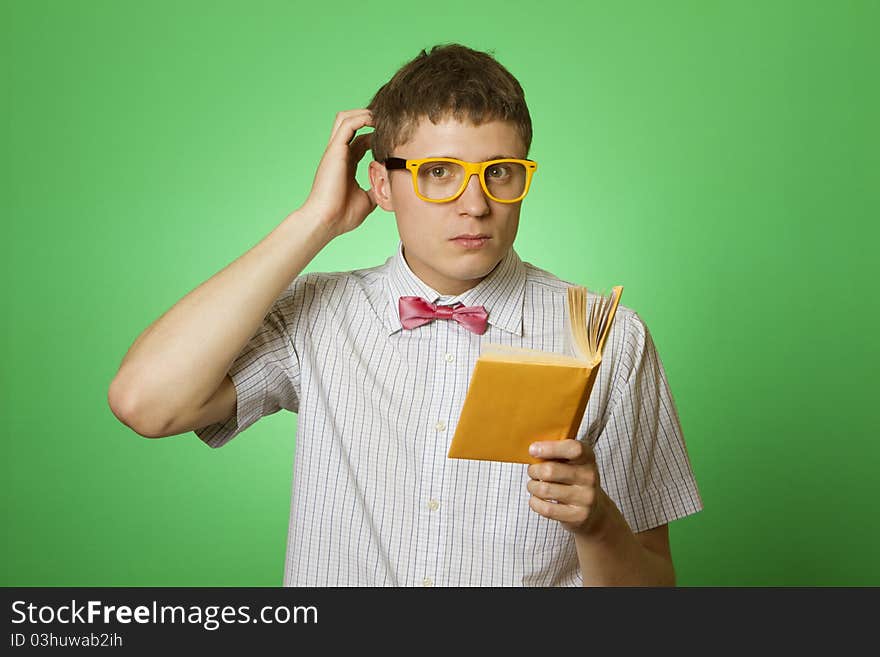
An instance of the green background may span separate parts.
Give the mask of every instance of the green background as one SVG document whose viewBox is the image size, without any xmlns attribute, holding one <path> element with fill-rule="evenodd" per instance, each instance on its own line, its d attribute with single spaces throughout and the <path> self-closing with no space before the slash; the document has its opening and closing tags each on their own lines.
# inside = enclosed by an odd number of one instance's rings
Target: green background
<svg viewBox="0 0 880 657">
<path fill-rule="evenodd" d="M 673 390 L 706 510 L 670 525 L 680 585 L 880 585 L 877 400 L 878 98 L 877 2 L 448 2 L 437 3 L 93 1 L 1 2 L 4 298 L 2 388 L 3 586 L 280 586 L 286 539 L 296 416 L 286 412 L 268 416 L 220 451 L 204 446 L 193 433 L 159 440 L 143 439 L 118 422 L 107 405 L 107 388 L 132 340 L 175 302 L 255 244 L 305 200 L 337 111 L 365 106 L 377 88 L 423 47 L 453 41 L 492 51 L 524 85 L 536 133 L 530 155 L 540 163 L 515 246 L 523 259 L 596 289 L 625 284 L 624 304 L 637 310 L 651 329 Z M 398 244 L 393 215 L 377 209 L 361 228 L 332 242 L 306 271 L 346 270 L 383 263 Z"/>
</svg>

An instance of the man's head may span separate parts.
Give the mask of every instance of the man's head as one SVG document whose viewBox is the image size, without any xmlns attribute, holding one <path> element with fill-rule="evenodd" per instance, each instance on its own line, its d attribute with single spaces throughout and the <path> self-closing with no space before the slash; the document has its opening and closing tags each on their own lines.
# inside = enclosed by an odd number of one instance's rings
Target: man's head
<svg viewBox="0 0 880 657">
<path fill-rule="evenodd" d="M 477 175 L 469 178 L 463 193 L 452 201 L 437 203 L 418 198 L 411 171 L 387 169 L 383 163 L 391 157 L 409 160 L 445 156 L 473 163 L 502 158 L 527 159 L 532 137 L 531 121 L 520 84 L 493 56 L 455 44 L 425 50 L 399 70 L 376 94 L 368 107 L 372 112 L 374 131 L 371 144 L 375 161 L 370 164 L 370 182 L 377 201 L 384 210 L 394 211 L 407 262 L 415 274 L 442 294 L 459 294 L 475 285 L 493 270 L 511 247 L 517 232 L 521 201 L 506 203 L 487 197 Z M 487 235 L 480 247 L 454 239 L 460 235 Z M 503 175 L 502 169 L 490 171 L 491 175 Z M 441 177 L 445 171 L 435 170 Z"/>
</svg>

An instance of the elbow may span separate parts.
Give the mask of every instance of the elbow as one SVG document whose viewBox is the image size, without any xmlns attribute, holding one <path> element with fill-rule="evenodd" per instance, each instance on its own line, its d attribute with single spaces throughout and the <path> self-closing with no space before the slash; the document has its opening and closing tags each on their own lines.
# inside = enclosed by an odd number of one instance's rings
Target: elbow
<svg viewBox="0 0 880 657">
<path fill-rule="evenodd" d="M 139 435 L 146 438 L 159 438 L 168 435 L 162 432 L 166 424 L 149 421 L 151 415 L 141 411 L 133 395 L 129 392 L 122 390 L 115 378 L 109 387 L 107 400 L 111 411 L 117 420 Z"/>
</svg>

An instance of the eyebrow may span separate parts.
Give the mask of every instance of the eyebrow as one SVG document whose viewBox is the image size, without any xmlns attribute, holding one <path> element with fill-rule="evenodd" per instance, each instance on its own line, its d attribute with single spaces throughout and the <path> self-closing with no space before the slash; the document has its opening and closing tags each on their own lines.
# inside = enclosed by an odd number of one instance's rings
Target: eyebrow
<svg viewBox="0 0 880 657">
<path fill-rule="evenodd" d="M 500 159 L 519 159 L 514 156 L 500 154 L 494 155 L 487 158 L 483 161 L 488 161 Z M 432 158 L 440 158 L 464 160 L 465 159 L 454 155 L 428 155 L 425 159 Z"/>
</svg>

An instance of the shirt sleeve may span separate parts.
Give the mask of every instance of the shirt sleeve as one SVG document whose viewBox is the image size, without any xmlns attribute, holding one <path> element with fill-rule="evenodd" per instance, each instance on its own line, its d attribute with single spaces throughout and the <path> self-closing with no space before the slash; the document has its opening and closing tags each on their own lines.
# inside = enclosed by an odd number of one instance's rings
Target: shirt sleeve
<svg viewBox="0 0 880 657">
<path fill-rule="evenodd" d="M 296 345 L 302 322 L 305 277 L 297 277 L 274 302 L 260 326 L 233 362 L 228 372 L 235 386 L 237 400 L 235 413 L 226 421 L 212 424 L 193 431 L 209 447 L 219 448 L 264 416 L 276 413 L 283 408 L 298 414 L 299 409 L 301 364 Z"/>
<path fill-rule="evenodd" d="M 700 511 L 703 507 L 687 452 L 677 411 L 667 380 L 665 371 L 648 328 L 636 312 L 627 312 L 624 337 L 617 355 L 616 374 L 609 402 L 608 419 L 594 446 L 602 488 L 615 503 L 634 532 L 644 531 Z"/>
</svg>

